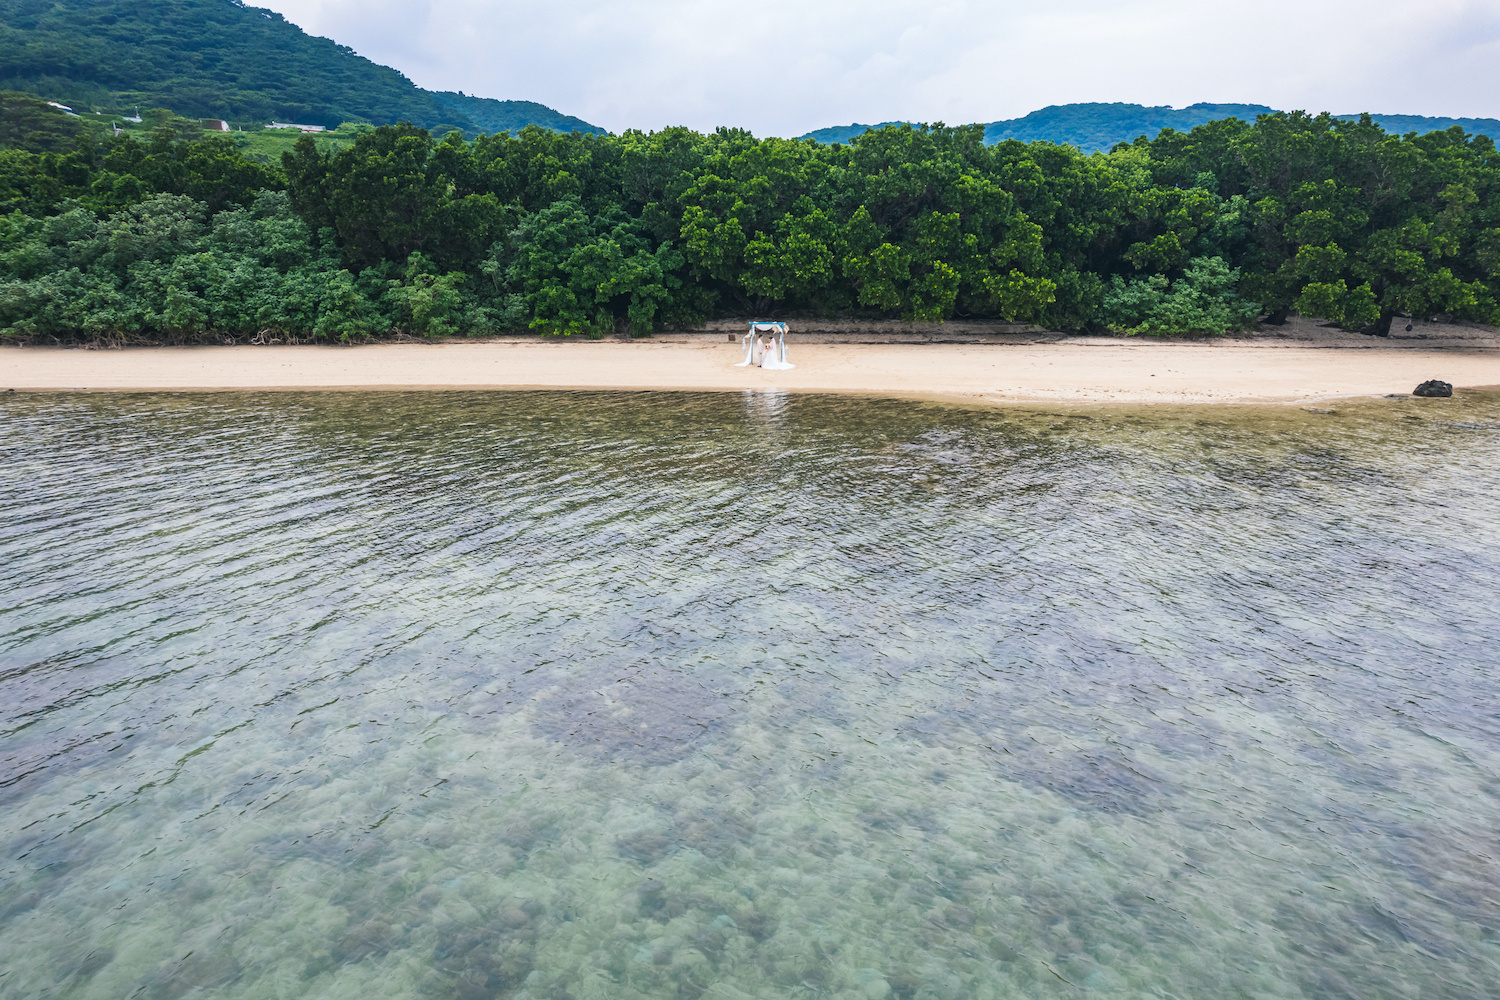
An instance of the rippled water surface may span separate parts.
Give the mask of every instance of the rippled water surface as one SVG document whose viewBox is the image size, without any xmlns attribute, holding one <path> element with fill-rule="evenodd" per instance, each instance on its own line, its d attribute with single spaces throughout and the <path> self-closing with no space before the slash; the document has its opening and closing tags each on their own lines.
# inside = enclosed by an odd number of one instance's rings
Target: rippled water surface
<svg viewBox="0 0 1500 1000">
<path fill-rule="evenodd" d="M 552 392 L 16 396 L 0 406 L 0 997 L 621 998 L 1500 997 L 1500 398 L 1370 400 L 1315 414 L 1294 408 L 994 410 L 817 396 Z"/>
</svg>

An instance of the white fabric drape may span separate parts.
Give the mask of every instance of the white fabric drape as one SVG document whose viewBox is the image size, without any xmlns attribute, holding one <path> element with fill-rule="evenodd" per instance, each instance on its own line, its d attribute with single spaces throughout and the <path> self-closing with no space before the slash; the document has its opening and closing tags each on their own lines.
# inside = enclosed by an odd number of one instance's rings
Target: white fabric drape
<svg viewBox="0 0 1500 1000">
<path fill-rule="evenodd" d="M 789 370 L 796 366 L 787 361 L 787 350 L 785 341 L 786 323 L 757 323 L 751 322 L 747 332 L 742 339 L 744 358 L 735 367 L 755 366 L 770 370 Z M 769 343 L 763 342 L 760 332 L 770 333 Z"/>
</svg>

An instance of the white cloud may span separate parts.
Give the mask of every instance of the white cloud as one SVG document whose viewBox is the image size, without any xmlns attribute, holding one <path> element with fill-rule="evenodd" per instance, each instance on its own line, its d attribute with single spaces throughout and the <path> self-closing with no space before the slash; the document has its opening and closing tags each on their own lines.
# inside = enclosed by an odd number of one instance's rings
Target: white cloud
<svg viewBox="0 0 1500 1000">
<path fill-rule="evenodd" d="M 762 135 L 793 135 L 826 125 L 899 119 L 956 123 L 1015 117 L 1045 105 L 1085 101 L 1120 101 L 1181 106 L 1199 101 L 1258 103 L 1287 108 L 1500 118 L 1500 0 L 1261 0 L 1055 0 L 1051 3 L 961 0 L 735 0 L 561 0 L 548 4 L 483 0 L 248 0 L 277 10 L 309 32 L 330 37 L 426 86 L 506 99 L 536 100 L 615 131 L 631 128 L 742 126 Z"/>
</svg>

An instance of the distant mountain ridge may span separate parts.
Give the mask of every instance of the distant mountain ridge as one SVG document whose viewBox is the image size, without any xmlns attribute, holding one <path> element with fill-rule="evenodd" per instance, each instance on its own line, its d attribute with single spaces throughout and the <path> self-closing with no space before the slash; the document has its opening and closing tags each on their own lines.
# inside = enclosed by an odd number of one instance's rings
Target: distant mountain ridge
<svg viewBox="0 0 1500 1000">
<path fill-rule="evenodd" d="M 855 123 L 847 126 L 833 126 L 813 131 L 797 137 L 803 139 L 812 139 L 824 144 L 845 143 L 869 130 L 883 128 L 889 126 L 907 124 L 899 121 L 890 121 L 872 125 L 867 125 Z"/>
<path fill-rule="evenodd" d="M 1083 103 L 1046 107 L 1020 118 L 985 123 L 985 143 L 992 144 L 1008 139 L 1051 142 L 1076 146 L 1085 152 L 1108 149 L 1120 142 L 1129 142 L 1142 135 L 1152 138 L 1165 128 L 1186 131 L 1211 121 L 1234 117 L 1253 122 L 1258 114 L 1273 113 L 1276 109 L 1264 105 L 1199 103 L 1180 109 L 1121 103 Z M 1426 132 L 1458 125 L 1467 131 L 1500 140 L 1500 120 L 1372 114 L 1372 118 L 1390 133 Z M 799 137 L 825 143 L 846 142 L 872 128 L 905 123 L 887 122 L 873 126 L 857 124 L 819 129 Z M 1356 113 L 1336 116 L 1351 119 L 1360 117 Z"/>
<path fill-rule="evenodd" d="M 440 92 L 429 92 L 442 106 L 472 122 L 481 131 L 492 134 L 504 131 L 516 132 L 530 123 L 561 132 L 581 131 L 602 134 L 604 130 L 573 116 L 569 116 L 539 103 L 524 101 L 504 101 L 467 95 L 460 92 Z"/>
<path fill-rule="evenodd" d="M 395 69 L 380 65 L 327 38 L 310 36 L 275 12 L 244 5 L 240 0 L 0 0 L 0 90 L 22 91 L 70 105 L 113 110 L 160 106 L 190 116 L 226 119 L 235 126 L 253 126 L 276 120 L 334 127 L 345 121 L 383 124 L 408 121 L 439 134 L 457 128 L 469 133 L 518 129 L 529 123 L 559 130 L 606 131 L 534 102 L 494 100 L 422 90 Z"/>
<path fill-rule="evenodd" d="M 1043 108 L 1020 118 L 989 123 L 985 127 L 985 141 L 991 144 L 1008 139 L 1024 141 L 1049 141 L 1077 146 L 1085 152 L 1109 148 L 1121 141 L 1129 141 L 1141 135 L 1153 137 L 1166 127 L 1186 131 L 1210 121 L 1233 117 L 1253 122 L 1258 114 L 1272 113 L 1275 109 L 1263 105 L 1200 103 L 1181 109 L 1121 103 L 1083 103 Z"/>
<path fill-rule="evenodd" d="M 423 90 L 395 69 L 380 65 L 329 39 L 311 36 L 273 11 L 247 6 L 240 0 L 0 0 L 0 91 L 18 91 L 86 109 L 121 111 L 137 107 L 164 107 L 188 116 L 227 119 L 232 126 L 254 127 L 275 120 L 334 127 L 344 122 L 384 124 L 408 120 L 439 135 L 456 128 L 470 134 L 518 130 L 532 124 L 559 131 L 606 132 L 601 128 L 538 103 Z M 1070 144 L 1090 153 L 1170 127 L 1182 131 L 1232 115 L 1247 120 L 1275 110 L 1263 105 L 1202 103 L 1179 109 L 1120 103 L 1081 103 L 1047 107 L 1018 118 L 984 124 L 986 144 L 1012 139 Z M 1392 133 L 1458 127 L 1500 140 L 1500 120 L 1376 114 L 1371 117 Z M 869 130 L 903 122 L 827 127 L 801 136 L 825 143 L 845 143 Z"/>
</svg>

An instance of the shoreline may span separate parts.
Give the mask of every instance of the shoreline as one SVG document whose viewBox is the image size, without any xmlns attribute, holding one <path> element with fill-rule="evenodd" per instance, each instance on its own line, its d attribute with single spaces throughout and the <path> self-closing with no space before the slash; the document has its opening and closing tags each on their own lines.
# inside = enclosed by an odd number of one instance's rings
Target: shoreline
<svg viewBox="0 0 1500 1000">
<path fill-rule="evenodd" d="M 1410 393 L 1418 383 L 1437 378 L 1467 390 L 1500 387 L 1500 349 L 1474 348 L 1259 346 L 1254 344 L 1123 342 L 1000 344 L 841 344 L 788 342 L 795 370 L 779 372 L 734 367 L 741 356 L 738 345 L 700 338 L 696 341 L 599 341 L 388 343 L 354 346 L 309 345 L 142 347 L 107 349 L 12 347 L 0 351 L 0 391 L 175 392 L 270 390 L 297 391 L 531 390 L 786 391 L 936 398 L 974 402 L 1181 403 L 1293 403 Z"/>
</svg>

